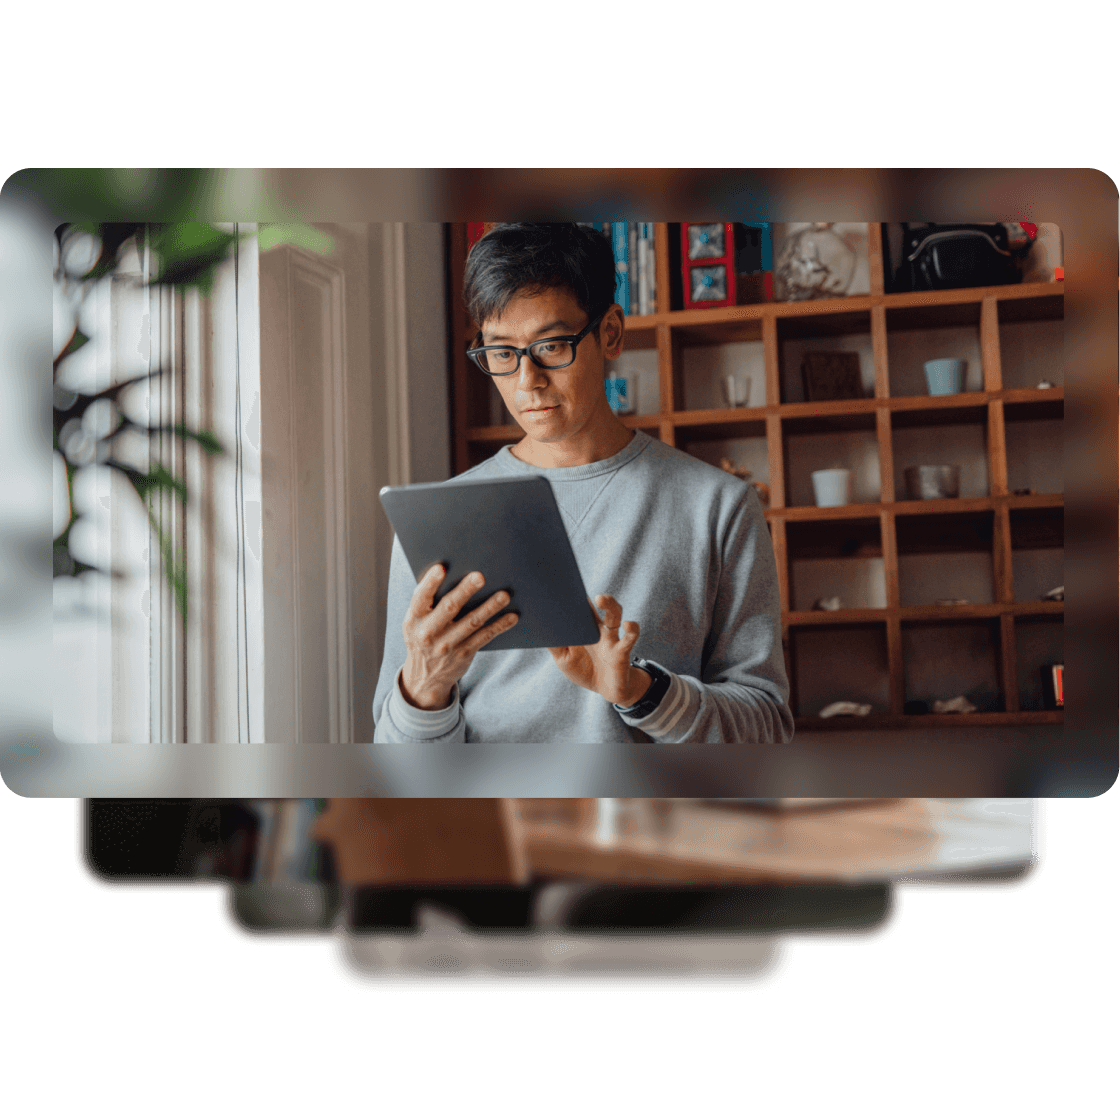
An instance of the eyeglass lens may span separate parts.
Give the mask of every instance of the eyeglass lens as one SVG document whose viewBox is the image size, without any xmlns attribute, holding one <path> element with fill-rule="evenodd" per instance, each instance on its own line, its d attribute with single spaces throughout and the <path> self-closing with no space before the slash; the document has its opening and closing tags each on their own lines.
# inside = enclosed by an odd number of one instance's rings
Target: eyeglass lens
<svg viewBox="0 0 1120 1120">
<path fill-rule="evenodd" d="M 545 340 L 530 347 L 530 355 L 536 363 L 545 368 L 558 368 L 571 364 L 574 358 L 574 351 L 570 342 L 557 340 Z M 520 354 L 512 349 L 490 349 L 482 352 L 479 356 L 487 372 L 494 374 L 509 374 L 515 372 L 520 364 Z"/>
</svg>

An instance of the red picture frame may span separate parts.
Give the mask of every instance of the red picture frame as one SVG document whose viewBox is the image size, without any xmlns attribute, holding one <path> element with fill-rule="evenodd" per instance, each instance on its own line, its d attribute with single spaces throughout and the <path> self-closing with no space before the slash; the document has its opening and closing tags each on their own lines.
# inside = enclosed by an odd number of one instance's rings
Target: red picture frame
<svg viewBox="0 0 1120 1120">
<path fill-rule="evenodd" d="M 683 305 L 685 309 L 693 309 L 736 306 L 736 296 L 734 223 L 718 223 L 724 226 L 724 253 L 717 257 L 707 257 L 697 260 L 689 260 L 689 232 L 692 227 L 700 225 L 712 225 L 716 223 L 681 222 L 681 257 Z M 724 266 L 726 281 L 725 297 L 713 300 L 693 300 L 692 270 L 699 268 L 719 267 Z"/>
</svg>

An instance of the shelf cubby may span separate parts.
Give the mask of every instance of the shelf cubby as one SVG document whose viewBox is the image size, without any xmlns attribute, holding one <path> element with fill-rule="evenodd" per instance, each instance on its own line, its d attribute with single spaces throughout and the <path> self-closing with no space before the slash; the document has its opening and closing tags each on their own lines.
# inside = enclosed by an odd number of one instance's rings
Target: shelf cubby
<svg viewBox="0 0 1120 1120">
<path fill-rule="evenodd" d="M 857 517 L 844 519 L 786 521 L 786 549 L 789 567 L 790 610 L 797 613 L 811 612 L 814 601 L 839 596 L 843 611 L 882 611 L 887 605 L 880 521 L 878 517 Z M 820 611 L 821 616 L 839 613 Z"/>
<path fill-rule="evenodd" d="M 957 358 L 966 362 L 961 391 L 967 393 L 984 391 L 985 382 L 980 333 L 982 305 L 978 302 L 956 304 L 894 308 L 887 308 L 886 317 L 890 396 L 895 397 L 921 397 L 929 394 L 923 366 L 928 361 L 944 358 Z"/>
<path fill-rule="evenodd" d="M 777 320 L 781 398 L 782 404 L 825 403 L 821 402 L 806 402 L 802 373 L 802 358 L 809 352 L 848 352 L 858 354 L 863 398 L 873 398 L 875 394 L 875 366 L 871 327 L 870 309 L 858 311 L 837 311 L 816 315 L 785 316 Z"/>
<path fill-rule="evenodd" d="M 885 624 L 878 621 L 859 622 L 848 618 L 839 618 L 825 623 L 789 626 L 788 645 L 794 718 L 814 718 L 830 704 L 842 700 L 871 705 L 873 714 L 890 714 L 890 668 Z M 859 718 L 835 717 L 849 728 L 859 722 Z"/>
<path fill-rule="evenodd" d="M 904 620 L 902 624 L 902 649 L 905 685 L 905 702 L 921 701 L 932 707 L 933 700 L 949 700 L 963 694 L 981 712 L 1003 712 L 1004 698 L 1000 669 L 1001 645 L 1001 626 L 999 618 L 962 618 L 933 621 Z"/>
<path fill-rule="evenodd" d="M 682 368 L 683 400 L 679 406 L 686 411 L 727 409 L 728 404 L 723 395 L 720 382 L 723 375 L 738 372 L 744 373 L 749 380 L 746 408 L 763 408 L 766 404 L 766 377 L 763 341 L 759 338 L 754 340 L 730 342 L 720 345 L 683 343 L 680 349 Z"/>
<path fill-rule="evenodd" d="M 1044 301 L 1033 301 L 1035 307 L 1041 302 L 1048 307 L 1056 304 L 1059 314 L 1052 318 L 1013 317 L 1032 307 L 1032 301 L 1001 301 L 999 305 L 999 338 L 1003 388 L 1008 389 L 1032 390 L 1036 388 L 1041 381 L 1049 381 L 1055 386 L 1064 386 L 1064 373 L 1062 359 L 1064 327 L 1060 314 L 1061 301 L 1046 296 Z"/>
<path fill-rule="evenodd" d="M 1064 584 L 1064 510 L 1061 506 L 1013 508 L 1009 510 L 1009 524 L 1012 554 L 1012 571 L 1015 601 L 1023 603 L 1039 602 L 1050 591 Z"/>
<path fill-rule="evenodd" d="M 836 467 L 847 468 L 851 473 L 851 505 L 877 503 L 881 498 L 880 458 L 876 433 L 875 412 L 866 409 L 862 411 L 799 416 L 783 416 L 782 422 L 788 505 L 795 507 L 815 507 L 815 497 L 811 476 L 814 471 Z"/>
<path fill-rule="evenodd" d="M 908 468 L 923 465 L 957 465 L 960 469 L 959 499 L 986 498 L 990 492 L 989 448 L 986 404 L 975 409 L 940 409 L 931 413 L 937 422 L 923 424 L 915 423 L 913 411 L 891 411 L 894 501 L 911 501 L 906 491 L 905 472 Z"/>
<path fill-rule="evenodd" d="M 1042 412 L 1046 405 L 1054 405 L 1051 401 L 1038 401 L 1036 405 L 1035 416 L 1030 418 L 1030 408 L 1024 401 L 1022 406 L 1005 404 L 1007 456 L 1007 486 L 1011 494 L 1020 489 L 1029 489 L 1038 494 L 1061 494 L 1064 490 L 1063 466 L 1064 444 L 1063 422 L 1061 417 L 1046 417 Z"/>
<path fill-rule="evenodd" d="M 1063 619 L 1060 615 L 1022 615 L 1016 619 L 1015 631 L 1017 662 L 1018 706 L 1020 711 L 1045 711 L 1041 669 L 1044 665 L 1064 663 Z"/>
<path fill-rule="evenodd" d="M 770 483 L 770 468 L 765 417 L 761 411 L 740 411 L 736 418 L 727 419 L 724 411 L 677 414 L 675 426 L 675 446 L 718 468 L 722 458 L 728 458 L 737 466 L 750 470 L 752 481 Z"/>
<path fill-rule="evenodd" d="M 975 510 L 970 512 L 901 514 L 895 518 L 899 582 L 900 606 L 935 606 L 938 600 L 965 599 L 972 604 L 993 603 L 995 599 L 992 558 L 994 515 L 991 510 Z"/>
</svg>

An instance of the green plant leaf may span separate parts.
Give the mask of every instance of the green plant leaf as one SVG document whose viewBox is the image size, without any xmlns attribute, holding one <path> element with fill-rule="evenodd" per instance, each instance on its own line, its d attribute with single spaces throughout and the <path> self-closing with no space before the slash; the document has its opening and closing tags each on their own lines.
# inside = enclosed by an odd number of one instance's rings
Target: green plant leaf
<svg viewBox="0 0 1120 1120">
<path fill-rule="evenodd" d="M 227 259 L 237 238 L 235 234 L 219 230 L 208 224 L 196 222 L 177 222 L 155 227 L 150 232 L 151 244 L 158 256 L 159 274 L 151 280 L 153 284 L 166 284 L 178 287 L 197 287 L 204 294 L 208 294 L 213 285 L 215 268 Z"/>
<path fill-rule="evenodd" d="M 209 455 L 220 455 L 224 453 L 224 447 L 212 433 L 204 429 L 196 431 L 187 428 L 185 424 L 180 423 L 170 427 L 157 428 L 153 430 L 171 430 L 181 437 L 195 440 Z"/>
<path fill-rule="evenodd" d="M 158 463 L 150 473 L 145 474 L 126 467 L 121 464 L 110 462 L 110 465 L 119 470 L 127 476 L 141 498 L 147 503 L 152 491 L 158 489 L 170 490 L 176 494 L 184 504 L 187 500 L 186 481 L 171 474 Z"/>
<path fill-rule="evenodd" d="M 291 244 L 317 254 L 328 254 L 334 249 L 334 239 L 327 234 L 303 223 L 263 223 L 258 226 L 258 243 L 260 252 L 265 252 L 285 244 Z"/>
<path fill-rule="evenodd" d="M 164 574 L 174 598 L 181 617 L 185 624 L 187 616 L 187 584 L 185 564 L 185 557 L 180 553 L 176 555 L 172 541 L 164 532 L 153 512 L 149 508 L 149 520 L 157 536 Z"/>
<path fill-rule="evenodd" d="M 83 334 L 80 329 L 76 329 L 75 332 L 67 346 L 55 361 L 55 366 L 64 359 L 90 341 L 89 337 Z"/>
<path fill-rule="evenodd" d="M 184 481 L 172 475 L 162 466 L 158 465 L 147 475 L 115 464 L 115 468 L 125 473 L 147 507 L 149 520 L 157 536 L 164 574 L 184 623 L 187 615 L 187 590 L 185 558 L 181 553 L 176 555 L 172 541 L 164 532 L 149 502 L 152 491 L 156 489 L 171 489 L 185 503 L 188 498 Z"/>
<path fill-rule="evenodd" d="M 92 219 L 126 218 L 141 212 L 166 219 L 196 218 L 206 213 L 212 202 L 215 183 L 221 173 L 205 168 L 126 169 L 96 168 L 28 169 L 16 172 L 12 183 L 22 191 L 28 191 L 48 204 L 53 212 L 87 220 Z"/>
<path fill-rule="evenodd" d="M 66 545 L 55 542 L 53 550 L 53 576 L 74 574 L 75 563 Z"/>
</svg>

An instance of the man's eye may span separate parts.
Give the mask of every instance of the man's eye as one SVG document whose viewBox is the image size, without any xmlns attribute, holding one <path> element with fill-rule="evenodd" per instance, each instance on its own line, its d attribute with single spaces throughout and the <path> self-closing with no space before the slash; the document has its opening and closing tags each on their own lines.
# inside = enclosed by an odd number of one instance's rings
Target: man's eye
<svg viewBox="0 0 1120 1120">
<path fill-rule="evenodd" d="M 538 350 L 545 354 L 556 354 L 561 348 L 562 344 L 558 342 L 546 342 L 539 345 Z"/>
<path fill-rule="evenodd" d="M 501 362 L 505 362 L 511 360 L 513 356 L 513 352 L 510 350 L 492 350 L 490 352 L 494 360 Z"/>
</svg>

